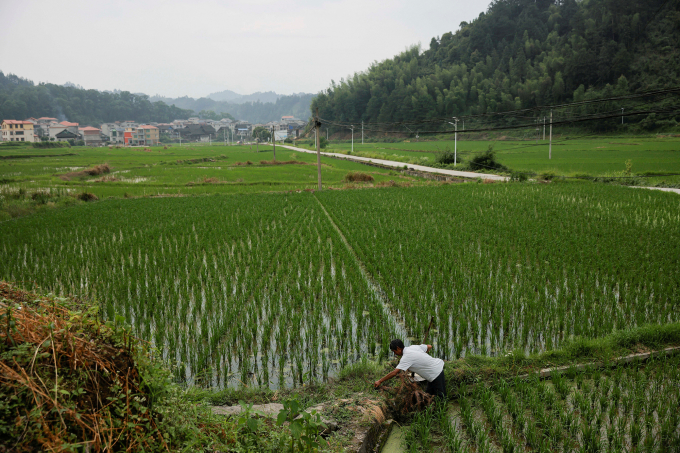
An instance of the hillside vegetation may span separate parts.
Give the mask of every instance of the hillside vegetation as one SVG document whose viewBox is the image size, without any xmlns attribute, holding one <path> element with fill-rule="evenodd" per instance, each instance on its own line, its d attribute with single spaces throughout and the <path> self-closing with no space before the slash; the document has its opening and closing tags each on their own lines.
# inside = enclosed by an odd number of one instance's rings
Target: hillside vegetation
<svg viewBox="0 0 680 453">
<path fill-rule="evenodd" d="M 141 122 L 167 122 L 177 119 L 185 119 L 191 117 L 194 112 L 159 102 L 151 102 L 147 95 L 137 95 L 126 91 L 118 92 L 104 92 L 92 89 L 87 90 L 73 86 L 64 86 L 48 83 L 35 84 L 31 81 L 12 74 L 6 75 L 0 70 L 0 119 L 24 119 L 30 117 L 53 117 L 58 119 L 93 125 L 120 120 L 131 120 Z"/>
<path fill-rule="evenodd" d="M 383 123 L 451 116 L 475 115 L 628 94 L 678 85 L 680 22 L 680 14 L 675 1 L 653 0 L 643 2 L 632 0 L 496 0 L 471 23 L 462 22 L 457 30 L 432 39 L 428 48 L 422 51 L 417 45 L 391 59 L 375 63 L 364 72 L 335 83 L 316 97 L 311 109 L 318 107 L 322 118 L 334 121 Z M 652 114 L 633 117 L 628 123 L 647 130 L 676 126 L 677 116 Z M 610 103 L 599 107 L 601 111 L 615 111 L 628 105 Z M 610 121 L 604 128 L 614 128 L 621 122 Z M 666 106 L 676 101 L 666 100 Z"/>
</svg>

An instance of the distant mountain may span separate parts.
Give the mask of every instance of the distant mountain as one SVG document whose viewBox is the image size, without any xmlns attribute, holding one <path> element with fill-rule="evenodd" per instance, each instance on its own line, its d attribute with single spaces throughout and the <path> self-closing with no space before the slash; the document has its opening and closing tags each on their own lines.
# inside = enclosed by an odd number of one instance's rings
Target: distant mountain
<svg viewBox="0 0 680 453">
<path fill-rule="evenodd" d="M 306 93 L 287 95 L 281 95 L 271 91 L 267 92 L 259 92 L 247 95 L 241 95 L 229 90 L 213 93 L 206 97 L 195 99 L 186 96 L 174 99 L 157 95 L 150 98 L 151 102 L 161 101 L 169 105 L 173 105 L 182 109 L 191 109 L 197 114 L 202 111 L 213 111 L 219 113 L 228 113 L 240 120 L 244 120 L 254 123 L 263 123 L 278 120 L 285 115 L 292 115 L 303 120 L 309 119 L 310 113 L 310 105 L 315 95 Z"/>
<path fill-rule="evenodd" d="M 285 95 L 278 94 L 272 91 L 262 92 L 257 92 L 246 95 L 242 95 L 229 90 L 225 90 L 223 91 L 209 94 L 207 98 L 220 102 L 227 102 L 233 104 L 242 104 L 248 102 L 275 103 L 280 98 L 284 97 Z M 308 93 L 294 93 L 293 96 L 303 96 Z"/>
<path fill-rule="evenodd" d="M 243 97 L 243 95 L 237 93 L 230 90 L 224 90 L 224 91 L 212 93 L 207 96 L 209 98 L 218 101 L 233 102 L 233 101 Z"/>
</svg>

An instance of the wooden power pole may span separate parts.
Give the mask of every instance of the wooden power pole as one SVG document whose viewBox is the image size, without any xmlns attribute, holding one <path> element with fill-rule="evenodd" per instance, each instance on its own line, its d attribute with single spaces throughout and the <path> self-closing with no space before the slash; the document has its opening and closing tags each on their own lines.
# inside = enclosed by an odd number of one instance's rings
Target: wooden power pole
<svg viewBox="0 0 680 453">
<path fill-rule="evenodd" d="M 320 126 L 321 124 L 319 120 L 318 106 L 316 109 L 315 125 L 316 133 L 316 139 L 317 161 L 318 183 L 318 190 L 322 190 L 321 166 L 320 151 Z"/>
</svg>

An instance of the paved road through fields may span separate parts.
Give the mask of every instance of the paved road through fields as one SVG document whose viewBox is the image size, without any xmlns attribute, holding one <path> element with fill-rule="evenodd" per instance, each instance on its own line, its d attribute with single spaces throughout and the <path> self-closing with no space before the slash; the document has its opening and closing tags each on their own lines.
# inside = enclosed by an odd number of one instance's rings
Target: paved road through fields
<svg viewBox="0 0 680 453">
<path fill-rule="evenodd" d="M 355 156 L 337 153 L 333 153 L 321 152 L 322 155 L 327 156 L 362 162 L 374 163 L 390 167 L 401 169 L 406 165 L 411 169 L 418 171 L 464 178 L 478 178 L 499 181 L 509 181 L 508 177 L 491 174 L 488 174 L 441 169 L 418 165 L 408 164 L 401 162 Z M 670 188 L 644 187 L 633 187 L 647 189 L 658 190 L 680 194 L 680 189 Z M 316 151 L 285 145 L 278 145 L 291 150 L 314 154 Z"/>
<path fill-rule="evenodd" d="M 491 174 L 488 174 L 441 169 L 419 165 L 407 164 L 400 162 L 378 159 L 368 158 L 344 154 L 321 152 L 321 155 L 340 158 L 360 162 L 364 162 L 373 163 L 395 168 L 402 169 L 406 164 L 409 169 L 423 172 L 466 178 L 478 178 L 499 181 L 508 181 L 508 177 Z M 288 149 L 308 153 L 316 154 L 316 151 L 284 145 L 278 145 Z"/>
</svg>

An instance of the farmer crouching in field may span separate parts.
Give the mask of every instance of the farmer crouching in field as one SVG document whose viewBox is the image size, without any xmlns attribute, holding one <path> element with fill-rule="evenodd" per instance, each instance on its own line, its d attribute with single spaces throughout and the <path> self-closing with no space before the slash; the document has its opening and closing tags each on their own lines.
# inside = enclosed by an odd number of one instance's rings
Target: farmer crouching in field
<svg viewBox="0 0 680 453">
<path fill-rule="evenodd" d="M 427 354 L 432 349 L 432 345 L 413 345 L 405 348 L 402 340 L 396 339 L 391 341 L 390 345 L 390 349 L 397 356 L 401 357 L 400 361 L 395 370 L 374 383 L 375 388 L 379 387 L 382 383 L 391 379 L 396 376 L 401 372 L 414 372 L 421 376 L 428 381 L 426 392 L 442 400 L 446 399 L 446 385 L 444 373 L 444 361 L 438 358 L 434 358 Z"/>
</svg>

